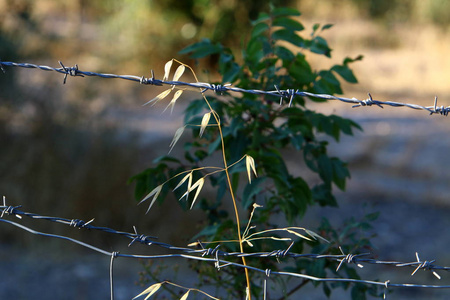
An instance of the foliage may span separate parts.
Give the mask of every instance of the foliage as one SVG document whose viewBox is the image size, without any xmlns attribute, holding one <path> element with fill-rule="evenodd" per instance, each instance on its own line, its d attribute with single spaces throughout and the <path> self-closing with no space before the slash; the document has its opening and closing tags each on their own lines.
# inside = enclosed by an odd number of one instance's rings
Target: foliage
<svg viewBox="0 0 450 300">
<path fill-rule="evenodd" d="M 264 238 L 249 241 L 250 231 L 283 227 L 283 219 L 290 225 L 298 224 L 311 205 L 338 206 L 333 193 L 334 188 L 345 190 L 346 180 L 351 176 L 345 162 L 336 157 L 330 157 L 327 153 L 328 139 L 339 141 L 342 134 L 351 135 L 355 129 L 362 129 L 355 122 L 336 115 L 327 116 L 309 109 L 304 98 L 283 96 L 277 97 L 248 94 L 218 95 L 206 97 L 204 93 L 202 98 L 191 102 L 185 112 L 185 125 L 176 132 L 171 148 L 179 140 L 186 128 L 192 129 L 192 140 L 184 144 L 184 160 L 167 155 L 154 160 L 156 165 L 133 177 L 136 184 L 136 199 L 152 199 L 150 206 L 158 199 L 162 201 L 170 188 L 176 195 L 184 208 L 196 206 L 203 210 L 206 216 L 203 229 L 191 239 L 203 241 L 194 245 L 216 245 L 221 241 L 221 249 L 231 251 L 248 250 L 252 247 L 258 251 L 269 251 L 286 248 L 289 244 L 272 232 Z M 218 71 L 222 78 L 221 84 L 231 83 L 242 88 L 266 90 L 295 88 L 304 91 L 327 94 L 342 94 L 339 78 L 354 84 L 358 81 L 349 66 L 353 62 L 362 58 L 345 58 L 342 64 L 336 65 L 327 70 L 314 70 L 307 61 L 307 52 L 331 58 L 332 50 L 320 33 L 331 28 L 332 24 L 314 25 L 309 35 L 299 35 L 305 28 L 298 20 L 299 11 L 289 8 L 276 8 L 267 13 L 262 13 L 252 24 L 252 31 L 239 61 L 232 49 L 206 39 L 185 48 L 179 53 L 188 54 L 195 59 L 210 57 L 217 59 Z M 366 222 L 351 222 L 346 231 L 341 232 L 332 228 L 325 219 L 320 231 L 333 241 L 328 244 L 321 244 L 311 230 L 308 237 L 296 235 L 288 240 L 296 240 L 291 251 L 301 253 L 305 248 L 317 253 L 339 253 L 339 246 L 348 251 L 357 242 L 358 247 L 371 247 L 368 239 L 357 240 L 354 229 L 368 226 Z M 219 272 L 209 265 L 193 263 L 190 265 L 200 274 L 199 282 L 215 286 L 220 291 L 234 299 L 242 299 L 246 295 L 241 283 L 248 278 L 252 296 L 261 295 L 260 279 L 255 276 L 250 278 L 240 270 L 225 268 Z M 337 263 L 299 260 L 292 264 L 280 264 L 270 259 L 256 259 L 250 265 L 262 268 L 293 270 L 323 277 L 328 273 L 338 276 L 348 276 L 358 278 L 357 272 L 349 266 L 343 266 L 342 271 L 336 272 Z M 200 191 L 206 178 L 216 191 L 216 199 L 203 199 Z M 227 193 L 231 196 L 236 217 L 231 218 L 223 203 Z M 210 160 L 218 158 L 217 153 L 223 157 L 224 167 L 204 167 Z M 308 169 L 312 176 L 294 175 L 292 164 L 297 169 Z M 237 211 L 247 211 L 247 223 L 241 226 Z M 170 89 L 149 102 L 157 102 L 169 94 Z M 322 283 L 325 294 L 329 296 L 331 290 L 329 285 Z M 360 299 L 361 291 L 365 294 L 366 290 L 359 288 L 354 294 Z M 290 295 L 307 282 L 303 283 L 285 294 Z M 172 64 L 172 60 L 166 66 L 165 79 Z M 249 182 L 241 180 L 246 169 Z M 185 192 L 179 186 L 187 186 Z M 310 99 L 319 102 L 324 100 Z"/>
</svg>

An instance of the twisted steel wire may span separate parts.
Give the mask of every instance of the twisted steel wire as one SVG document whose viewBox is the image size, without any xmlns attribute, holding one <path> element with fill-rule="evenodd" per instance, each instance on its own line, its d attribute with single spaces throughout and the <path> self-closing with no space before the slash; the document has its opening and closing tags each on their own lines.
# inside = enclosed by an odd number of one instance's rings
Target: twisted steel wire
<svg viewBox="0 0 450 300">
<path fill-rule="evenodd" d="M 422 261 L 416 252 L 417 261 L 410 262 L 390 261 L 383 261 L 364 257 L 370 254 L 319 255 L 315 254 L 298 254 L 289 252 L 289 248 L 285 250 L 276 250 L 269 252 L 262 252 L 246 253 L 234 252 L 230 253 L 219 250 L 219 244 L 215 248 L 197 249 L 173 246 L 169 244 L 155 241 L 156 237 L 148 236 L 137 233 L 136 228 L 134 233 L 119 231 L 106 227 L 92 226 L 93 219 L 87 222 L 80 220 L 44 216 L 19 210 L 20 206 L 8 206 L 4 203 L 0 208 L 1 212 L 0 221 L 13 225 L 33 234 L 67 240 L 100 253 L 111 257 L 110 273 L 111 291 L 111 299 L 113 299 L 113 262 L 116 257 L 123 257 L 149 259 L 168 258 L 178 257 L 209 262 L 213 262 L 218 269 L 230 266 L 245 268 L 265 274 L 268 278 L 271 274 L 295 277 L 320 282 L 338 282 L 359 283 L 389 287 L 434 288 L 450 288 L 450 285 L 426 285 L 403 283 L 392 284 L 389 280 L 385 282 L 344 278 L 321 278 L 299 273 L 265 270 L 221 259 L 218 257 L 254 257 L 258 258 L 269 257 L 279 258 L 283 257 L 317 259 L 331 259 L 339 262 L 337 270 L 345 263 L 384 265 L 398 267 L 414 267 L 413 275 L 420 269 L 431 271 L 438 278 L 440 278 L 436 270 L 450 271 L 450 267 L 443 267 L 434 264 L 435 260 L 429 260 Z M 384 106 L 401 107 L 427 111 L 431 114 L 449 115 L 450 107 L 437 106 L 437 96 L 434 100 L 434 105 L 428 106 L 390 101 L 381 101 L 373 99 L 369 92 L 367 99 L 361 100 L 354 98 L 347 98 L 324 94 L 317 94 L 295 89 L 280 90 L 277 86 L 271 91 L 245 89 L 228 85 L 219 85 L 201 82 L 191 83 L 179 81 L 166 81 L 155 79 L 153 72 L 151 79 L 143 76 L 110 74 L 80 71 L 77 64 L 73 67 L 66 67 L 59 61 L 61 68 L 55 68 L 47 66 L 27 63 L 5 62 L 0 61 L 0 68 L 5 74 L 4 66 L 27 68 L 34 68 L 46 71 L 53 71 L 64 74 L 63 84 L 65 84 L 68 76 L 75 77 L 95 76 L 103 78 L 114 78 L 138 82 L 143 84 L 160 86 L 164 85 L 177 86 L 186 86 L 200 89 L 202 93 L 210 90 L 217 93 L 230 92 L 246 93 L 250 94 L 267 95 L 280 98 L 280 104 L 287 98 L 290 106 L 295 96 L 332 100 L 336 100 L 347 103 L 354 104 L 352 107 L 370 106 L 375 105 L 381 108 Z M 176 253 L 160 255 L 139 255 L 123 254 L 116 252 L 109 252 L 94 246 L 69 237 L 40 232 L 15 222 L 3 219 L 4 215 L 14 215 L 18 217 L 26 216 L 35 219 L 41 219 L 80 228 L 92 229 L 122 236 L 132 239 L 128 246 L 136 242 L 148 245 L 155 245 L 183 253 Z M 209 258 L 204 256 L 211 256 L 215 258 Z"/>
<path fill-rule="evenodd" d="M 60 68 L 54 68 L 49 66 L 39 65 L 29 63 L 3 62 L 0 59 L 0 68 L 5 73 L 3 66 L 40 69 L 46 71 L 53 71 L 64 74 L 64 78 L 63 83 L 65 84 L 68 76 L 76 77 L 95 76 L 103 78 L 113 78 L 127 80 L 137 82 L 143 84 L 160 86 L 165 85 L 190 87 L 200 89 L 202 93 L 208 90 L 213 91 L 217 93 L 230 92 L 264 95 L 268 95 L 280 98 L 280 104 L 285 99 L 289 99 L 289 106 L 295 96 L 306 97 L 327 100 L 336 100 L 347 103 L 354 104 L 352 107 L 356 107 L 371 106 L 375 105 L 381 108 L 384 106 L 401 107 L 406 107 L 417 110 L 425 110 L 431 114 L 438 114 L 446 116 L 450 113 L 450 106 L 437 106 L 437 97 L 434 98 L 434 105 L 430 106 L 425 106 L 414 104 L 391 101 L 382 101 L 373 99 L 369 92 L 367 99 L 360 100 L 355 98 L 348 98 L 325 94 L 319 94 L 293 89 L 280 90 L 276 85 L 274 90 L 270 91 L 247 89 L 232 86 L 228 84 L 222 85 L 199 82 L 191 83 L 180 81 L 165 81 L 156 79 L 152 70 L 152 77 L 148 78 L 143 76 L 110 74 L 82 71 L 79 69 L 77 64 L 73 67 L 67 67 L 60 61 Z"/>
<path fill-rule="evenodd" d="M 278 275 L 284 275 L 316 281 L 323 282 L 339 282 L 360 283 L 385 286 L 386 282 L 366 280 L 358 280 L 346 278 L 321 278 L 298 273 L 278 271 L 268 271 L 222 259 L 219 257 L 244 257 L 265 258 L 269 257 L 284 258 L 328 259 L 339 262 L 337 272 L 343 263 L 350 264 L 368 264 L 383 265 L 397 267 L 414 267 L 413 276 L 419 269 L 431 271 L 437 278 L 441 278 L 435 271 L 450 271 L 450 267 L 439 266 L 434 264 L 435 260 L 428 260 L 422 261 L 416 252 L 417 261 L 408 262 L 394 261 L 386 261 L 363 257 L 367 257 L 371 253 L 332 255 L 306 254 L 289 253 L 292 244 L 285 250 L 276 250 L 269 252 L 255 252 L 251 253 L 227 252 L 219 250 L 219 244 L 214 248 L 195 249 L 182 247 L 177 247 L 166 243 L 162 243 L 146 239 L 148 238 L 155 239 L 156 237 L 141 235 L 134 233 L 119 231 L 106 227 L 101 227 L 92 225 L 93 220 L 86 222 L 76 219 L 69 219 L 57 217 L 42 216 L 34 213 L 25 212 L 18 209 L 21 206 L 7 206 L 5 204 L 0 207 L 1 212 L 0 221 L 13 225 L 33 234 L 70 241 L 102 254 L 110 256 L 112 261 L 115 257 L 122 257 L 148 259 L 163 259 L 180 257 L 182 258 L 209 262 L 213 262 L 218 269 L 230 266 L 245 268 L 262 273 Z M 8 215 L 13 215 L 19 218 L 25 216 L 34 219 L 44 220 L 59 223 L 73 227 L 97 230 L 126 237 L 133 240 L 128 246 L 130 246 L 135 240 L 149 246 L 154 245 L 163 247 L 167 249 L 181 252 L 183 253 L 176 253 L 156 255 L 142 255 L 124 254 L 116 252 L 110 252 L 72 238 L 64 236 L 40 232 L 34 230 L 21 224 L 2 218 Z M 390 283 L 389 281 L 388 285 L 394 287 L 440 288 L 450 288 L 450 285 L 427 285 L 403 283 Z"/>
</svg>

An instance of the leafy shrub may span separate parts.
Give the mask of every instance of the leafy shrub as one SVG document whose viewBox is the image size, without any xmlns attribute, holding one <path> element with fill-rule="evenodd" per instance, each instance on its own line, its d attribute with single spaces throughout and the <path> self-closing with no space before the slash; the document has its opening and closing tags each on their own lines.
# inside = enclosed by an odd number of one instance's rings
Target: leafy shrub
<svg viewBox="0 0 450 300">
<path fill-rule="evenodd" d="M 287 248 L 286 239 L 295 240 L 289 251 L 300 253 L 307 249 L 314 253 L 335 254 L 361 247 L 370 247 L 369 239 L 360 239 L 355 231 L 362 227 L 367 228 L 372 215 L 359 222 L 353 221 L 338 232 L 325 219 L 319 230 L 322 236 L 332 242 L 319 244 L 320 237 L 311 231 L 296 227 L 311 205 L 338 206 L 332 188 L 344 190 L 350 174 L 345 162 L 327 154 L 327 136 L 338 142 L 342 134 L 351 135 L 355 129 L 361 129 L 354 121 L 335 115 L 327 116 L 309 109 L 305 98 L 281 93 L 277 95 L 231 94 L 205 96 L 190 103 L 185 112 L 185 125 L 177 131 L 171 146 L 174 146 L 186 129 L 192 129 L 192 140 L 184 144 L 184 160 L 167 155 L 154 160 L 156 165 L 131 178 L 136 184 L 136 200 L 152 199 L 150 207 L 156 199 L 163 200 L 171 188 L 177 197 L 188 199 L 179 203 L 186 209 L 194 205 L 204 211 L 206 218 L 201 231 L 191 239 L 203 241 L 192 245 L 213 247 L 219 244 L 222 251 L 247 251 L 253 248 L 261 252 Z M 342 94 L 339 78 L 351 83 L 358 82 L 349 65 L 362 57 L 344 59 L 343 63 L 326 70 L 315 71 L 308 62 L 305 51 L 330 58 L 332 50 L 320 33 L 333 25 L 314 25 L 310 35 L 299 35 L 305 28 L 297 19 L 300 14 L 297 10 L 289 8 L 275 8 L 269 13 L 263 13 L 252 23 L 253 29 L 239 61 L 231 49 L 206 39 L 185 48 L 180 53 L 189 55 L 195 59 L 210 57 L 217 60 L 218 71 L 222 78 L 221 84 L 230 83 L 244 89 L 269 90 L 284 90 L 294 87 L 302 91 L 324 94 Z M 195 262 L 190 265 L 200 275 L 199 282 L 216 287 L 221 295 L 226 294 L 231 299 L 243 299 L 246 292 L 242 284 L 247 279 L 253 296 L 261 295 L 261 279 L 239 269 L 226 268 L 218 272 L 210 265 Z M 323 277 L 330 273 L 336 276 L 358 278 L 356 271 L 345 263 L 337 273 L 337 263 L 323 260 L 297 260 L 293 263 L 279 264 L 276 259 L 251 259 L 251 265 L 262 269 L 285 270 Z M 293 174 L 287 163 L 285 150 L 295 150 L 294 158 L 299 167 L 303 162 L 316 179 L 311 181 Z M 216 199 L 203 199 L 200 192 L 206 178 L 216 190 Z M 216 158 L 218 153 L 223 157 L 223 167 L 204 167 L 206 159 Z M 228 194 L 232 197 L 235 216 L 231 216 L 222 203 Z M 366 286 L 353 286 L 352 296 L 359 299 L 367 290 Z M 289 296 L 309 282 L 305 280 L 290 290 L 285 290 L 284 296 Z M 288 226 L 276 231 L 280 219 L 286 220 Z M 238 211 L 247 211 L 245 223 L 239 219 Z M 330 295 L 331 287 L 323 282 L 324 294 Z M 154 99 L 159 102 L 168 92 Z M 294 238 L 284 235 L 294 231 Z M 312 101 L 321 102 L 325 100 L 311 98 Z M 255 227 L 261 231 L 251 234 Z M 167 64 L 166 74 L 173 61 Z M 287 284 L 280 278 L 279 285 Z M 248 176 L 248 182 L 240 179 Z M 340 284 L 347 289 L 349 284 Z"/>
</svg>

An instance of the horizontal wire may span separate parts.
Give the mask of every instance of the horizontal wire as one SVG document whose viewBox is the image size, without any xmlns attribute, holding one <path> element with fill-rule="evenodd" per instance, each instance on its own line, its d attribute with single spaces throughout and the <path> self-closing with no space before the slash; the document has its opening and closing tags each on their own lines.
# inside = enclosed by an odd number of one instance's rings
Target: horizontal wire
<svg viewBox="0 0 450 300">
<path fill-rule="evenodd" d="M 417 261 L 411 262 L 383 261 L 367 258 L 362 258 L 365 254 L 355 255 L 351 254 L 335 255 L 298 254 L 289 252 L 290 247 L 286 250 L 277 250 L 269 252 L 245 253 L 234 252 L 230 253 L 219 250 L 219 245 L 213 249 L 208 248 L 199 250 L 182 247 L 176 247 L 169 244 L 154 241 L 155 237 L 138 234 L 135 228 L 135 234 L 116 230 L 106 227 L 91 226 L 93 220 L 86 222 L 76 219 L 42 216 L 37 214 L 20 211 L 18 206 L 13 206 L 0 206 L 1 212 L 0 221 L 8 223 L 34 234 L 70 241 L 105 255 L 111 256 L 111 298 L 113 298 L 112 279 L 112 265 L 114 257 L 123 257 L 149 259 L 182 257 L 182 258 L 213 262 L 218 269 L 232 265 L 236 267 L 245 268 L 266 274 L 267 277 L 271 274 L 290 276 L 321 282 L 337 282 L 360 283 L 390 287 L 439 288 L 450 288 L 450 285 L 393 284 L 388 281 L 384 282 L 343 278 L 321 278 L 298 273 L 264 270 L 220 259 L 218 257 L 278 257 L 321 259 L 329 259 L 339 261 L 337 272 L 343 263 L 368 264 L 384 265 L 398 267 L 415 267 L 413 275 L 420 269 L 432 271 L 435 276 L 440 279 L 435 270 L 442 270 L 449 271 L 450 267 L 442 267 L 433 264 L 434 260 L 422 262 L 416 252 Z M 78 65 L 71 67 L 66 67 L 60 62 L 61 68 L 55 68 L 47 66 L 27 63 L 5 62 L 0 61 L 0 69 L 5 72 L 3 66 L 8 66 L 26 68 L 34 68 L 46 71 L 53 71 L 64 74 L 64 85 L 68 76 L 95 76 L 103 78 L 114 78 L 138 82 L 143 84 L 160 86 L 164 85 L 179 86 L 186 86 L 200 89 L 202 93 L 208 90 L 218 93 L 233 92 L 273 96 L 280 98 L 280 105 L 284 99 L 289 99 L 289 107 L 295 96 L 331 100 L 336 100 L 347 103 L 354 104 L 352 107 L 370 106 L 375 105 L 381 108 L 384 106 L 401 107 L 427 111 L 431 114 L 449 115 L 450 107 L 437 106 L 437 97 L 435 97 L 433 106 L 428 106 L 390 101 L 381 101 L 373 99 L 369 92 L 369 98 L 362 100 L 354 98 L 348 98 L 325 94 L 318 94 L 291 89 L 281 90 L 275 85 L 275 90 L 269 91 L 245 89 L 228 85 L 219 85 L 199 82 L 193 83 L 178 81 L 164 81 L 155 79 L 152 70 L 152 78 L 147 78 L 143 76 L 110 74 L 82 71 L 78 69 Z M 124 236 L 132 240 L 128 246 L 137 241 L 147 245 L 155 245 L 172 250 L 181 251 L 188 254 L 179 253 L 159 255 L 141 255 L 121 254 L 117 252 L 109 252 L 69 237 L 39 232 L 13 221 L 3 219 L 4 215 L 26 216 L 35 219 L 41 219 L 80 228 L 92 229 Z M 215 258 L 209 258 L 203 256 L 215 256 Z M 191 254 L 201 254 L 201 256 L 189 255 Z"/>
<path fill-rule="evenodd" d="M 109 252 L 88 244 L 66 236 L 52 234 L 40 232 L 15 222 L 1 218 L 0 217 L 0 222 L 2 222 L 10 224 L 33 234 L 54 238 L 66 240 L 80 245 L 105 255 L 113 257 L 119 257 L 141 259 L 178 258 L 179 257 L 194 260 L 209 262 L 214 262 L 218 269 L 230 266 L 249 269 L 260 273 L 264 273 L 268 276 L 272 275 L 281 275 L 305 279 L 320 282 L 335 282 L 358 283 L 390 287 L 428 288 L 439 289 L 446 289 L 450 288 L 450 285 L 428 285 L 404 283 L 392 283 L 388 281 L 383 282 L 379 281 L 345 278 L 322 278 L 299 273 L 290 272 L 265 270 L 250 266 L 224 260 L 184 254 L 145 255 L 125 254 L 117 252 Z"/>
<path fill-rule="evenodd" d="M 77 228 L 82 228 L 98 230 L 126 237 L 134 240 L 127 246 L 130 246 L 134 241 L 138 241 L 149 246 L 156 245 L 171 250 L 181 251 L 188 254 L 177 253 L 158 255 L 141 255 L 119 254 L 114 256 L 147 259 L 159 259 L 180 257 L 190 259 L 215 262 L 217 267 L 221 263 L 221 267 L 231 265 L 248 268 L 259 272 L 266 272 L 263 270 L 242 265 L 232 262 L 219 259 L 219 257 L 248 257 L 263 258 L 272 257 L 281 258 L 286 257 L 293 258 L 322 259 L 328 259 L 340 262 L 337 271 L 343 263 L 349 264 L 353 263 L 358 265 L 367 264 L 383 265 L 397 267 L 414 267 L 415 271 L 410 275 L 413 275 L 420 269 L 432 271 L 435 276 L 440 278 L 435 271 L 437 270 L 450 271 L 450 267 L 444 267 L 432 264 L 436 260 L 426 261 L 421 261 L 416 253 L 417 261 L 410 262 L 390 261 L 385 261 L 367 258 L 362 258 L 371 254 L 367 253 L 359 254 L 326 255 L 312 254 L 298 254 L 289 252 L 290 246 L 285 250 L 276 250 L 269 252 L 242 253 L 238 252 L 227 252 L 219 250 L 219 244 L 213 249 L 209 248 L 203 249 L 194 249 L 182 247 L 177 247 L 166 243 L 162 243 L 138 238 L 147 236 L 120 231 L 105 227 L 100 227 L 87 224 L 83 221 L 77 219 L 77 224 L 82 224 Z M 8 215 L 14 215 L 17 217 L 25 216 L 34 219 L 44 220 L 58 223 L 73 226 L 73 220 L 56 217 L 41 216 L 34 213 L 24 212 L 18 209 L 20 206 L 10 206 L 2 205 L 0 209 L 2 211 L 1 216 Z M 68 240 L 106 255 L 113 255 L 113 253 L 102 250 L 94 246 L 67 237 L 37 232 L 18 223 L 0 218 L 0 221 L 7 222 L 31 233 L 51 237 Z M 270 271 L 273 274 L 286 275 L 308 279 L 309 275 L 297 274 L 299 276 L 294 276 L 295 273 Z M 319 278 L 310 280 L 322 281 L 343 281 L 347 279 L 343 278 L 336 280 L 336 278 L 329 279 Z M 400 286 L 407 287 L 411 284 L 390 284 L 390 286 Z M 437 286 L 428 287 L 435 287 L 449 288 L 450 286 Z M 372 284 L 371 281 L 360 281 L 364 283 Z M 416 287 L 427 287 L 426 285 L 416 285 Z M 209 258 L 204 256 L 212 256 L 216 258 Z M 351 282 L 361 282 L 348 279 Z M 92 220 L 86 223 L 92 223 Z M 197 254 L 201 256 L 193 256 Z"/>
<path fill-rule="evenodd" d="M 78 65 L 71 67 L 65 67 L 60 61 L 61 68 L 54 68 L 49 66 L 39 65 L 28 63 L 4 62 L 0 61 L 0 68 L 5 72 L 3 66 L 19 67 L 24 68 L 34 68 L 46 71 L 53 71 L 65 74 L 63 83 L 66 83 L 67 76 L 95 76 L 103 78 L 112 78 L 128 80 L 138 82 L 141 84 L 156 85 L 186 86 L 194 88 L 199 88 L 203 92 L 210 90 L 217 93 L 230 92 L 235 92 L 251 94 L 266 95 L 272 96 L 280 98 L 280 103 L 285 99 L 289 99 L 289 105 L 291 105 L 292 101 L 295 96 L 306 97 L 327 100 L 336 100 L 347 103 L 354 104 L 352 107 L 359 107 L 376 105 L 381 108 L 384 106 L 401 107 L 406 107 L 417 110 L 424 110 L 432 114 L 438 114 L 446 116 L 450 113 L 450 106 L 437 106 L 437 97 L 434 98 L 434 105 L 430 106 L 425 106 L 414 104 L 391 101 L 382 101 L 373 99 L 369 92 L 367 99 L 361 100 L 354 98 L 348 98 L 325 94 L 318 94 L 294 89 L 280 90 L 276 85 L 274 90 L 270 91 L 246 89 L 232 86 L 228 84 L 222 85 L 201 82 L 191 83 L 179 81 L 166 81 L 155 79 L 152 70 L 152 78 L 147 78 L 143 76 L 110 74 L 82 71 L 78 69 Z"/>
</svg>

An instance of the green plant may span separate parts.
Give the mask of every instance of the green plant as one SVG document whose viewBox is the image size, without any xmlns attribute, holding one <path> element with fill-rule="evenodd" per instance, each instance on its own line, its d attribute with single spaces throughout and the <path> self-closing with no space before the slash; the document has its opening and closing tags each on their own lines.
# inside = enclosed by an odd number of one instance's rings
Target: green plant
<svg viewBox="0 0 450 300">
<path fill-rule="evenodd" d="M 187 129 L 192 129 L 192 140 L 184 144 L 184 160 L 167 155 L 154 160 L 156 165 L 133 177 L 136 184 L 136 199 L 144 201 L 152 198 L 149 209 L 157 199 L 163 200 L 171 188 L 179 199 L 186 198 L 179 203 L 186 209 L 195 205 L 205 212 L 206 218 L 200 232 L 192 238 L 197 246 L 221 244 L 221 250 L 247 252 L 253 248 L 261 252 L 287 248 L 286 240 L 296 240 L 290 251 L 301 253 L 305 248 L 317 253 L 339 253 L 340 249 L 355 250 L 345 242 L 354 242 L 354 232 L 350 230 L 331 243 L 319 244 L 319 235 L 296 226 L 311 205 L 338 206 L 332 191 L 334 187 L 344 190 L 350 174 L 344 162 L 327 154 L 327 136 L 339 141 L 341 134 L 352 135 L 354 129 L 362 129 L 354 122 L 336 115 L 327 116 L 308 109 L 304 98 L 282 95 L 278 98 L 244 93 L 208 96 L 202 93 L 202 98 L 191 102 L 185 112 L 185 125 L 177 131 L 171 145 L 171 149 Z M 305 29 L 296 18 L 301 14 L 297 10 L 288 8 L 273 8 L 269 14 L 263 13 L 252 23 L 253 29 L 240 58 L 222 44 L 205 39 L 182 50 L 180 54 L 188 54 L 195 59 L 210 57 L 217 60 L 218 72 L 222 78 L 221 84 L 230 83 L 245 89 L 271 90 L 275 89 L 284 90 L 294 87 L 302 91 L 325 94 L 342 94 L 339 78 L 351 83 L 357 82 L 349 64 L 362 58 L 345 58 L 342 64 L 333 66 L 328 70 L 315 71 L 307 61 L 306 52 L 330 57 L 332 51 L 320 33 L 333 25 L 314 25 L 311 34 L 305 37 L 298 34 Z M 200 275 L 199 282 L 217 287 L 219 295 L 226 294 L 232 299 L 242 299 L 247 294 L 241 283 L 246 281 L 252 296 L 260 296 L 262 287 L 258 278 L 238 269 L 226 268 L 219 272 L 209 265 L 194 262 L 190 264 Z M 336 270 L 337 264 L 332 262 L 299 260 L 292 264 L 279 264 L 276 259 L 257 259 L 251 260 L 251 265 L 264 269 L 289 269 L 323 277 L 329 272 L 342 277 Z M 293 174 L 286 161 L 293 158 L 295 154 L 296 169 L 309 169 L 312 180 Z M 200 192 L 207 178 L 216 192 L 215 200 L 202 198 Z M 205 160 L 216 158 L 218 153 L 222 158 L 223 166 L 205 167 Z M 234 216 L 230 216 L 223 203 L 226 194 L 231 196 Z M 338 232 L 325 222 L 321 229 L 323 234 L 333 237 Z M 345 265 L 341 269 L 348 277 L 359 278 L 353 267 Z M 174 81 L 179 78 L 187 66 L 179 62 L 180 66 L 175 73 Z M 149 102 L 157 102 L 169 95 L 171 88 Z M 304 281 L 284 295 L 290 295 L 309 282 Z M 178 91 L 167 106 L 172 108 L 182 91 Z M 165 80 L 168 76 L 173 60 L 166 64 Z M 240 219 L 238 211 L 247 211 L 246 221 Z M 361 239 L 359 247 L 370 246 L 370 241 Z M 325 295 L 332 293 L 329 285 L 323 284 Z M 244 172 L 248 180 L 240 180 Z M 312 97 L 312 101 L 324 102 Z M 285 224 L 280 224 L 280 220 L 286 220 Z M 283 233 L 291 233 L 288 238 Z M 252 234 L 255 227 L 258 231 Z"/>
</svg>

